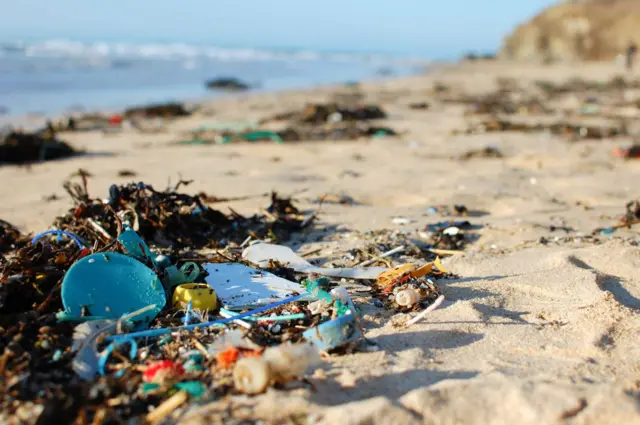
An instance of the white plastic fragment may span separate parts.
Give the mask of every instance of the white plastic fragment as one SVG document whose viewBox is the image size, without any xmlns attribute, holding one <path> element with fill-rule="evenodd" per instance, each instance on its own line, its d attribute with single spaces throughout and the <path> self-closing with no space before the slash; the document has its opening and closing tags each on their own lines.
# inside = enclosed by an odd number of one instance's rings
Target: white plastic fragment
<svg viewBox="0 0 640 425">
<path fill-rule="evenodd" d="M 301 273 L 315 273 L 320 275 L 340 278 L 361 279 L 376 279 L 378 275 L 389 269 L 380 267 L 358 268 L 330 268 L 318 267 L 313 265 L 293 252 L 290 248 L 284 246 L 262 243 L 257 243 L 245 249 L 243 253 L 243 258 L 260 267 L 267 267 L 269 260 L 274 260 L 286 265 Z"/>
<path fill-rule="evenodd" d="M 237 390 L 249 394 L 263 393 L 272 382 L 286 382 L 301 376 L 311 367 L 318 365 L 322 360 L 317 350 L 313 345 L 306 343 L 304 344 L 286 344 L 266 349 L 261 358 L 246 357 L 238 360 L 234 368 L 233 375 L 234 384 Z"/>
<path fill-rule="evenodd" d="M 279 277 L 267 272 L 254 269 L 238 263 L 209 263 L 203 265 L 208 274 L 205 282 L 214 289 L 218 297 L 228 309 L 238 309 L 269 304 L 287 297 L 294 293 L 305 293 L 305 289 L 299 284 Z M 310 296 L 302 299 L 316 299 Z"/>
</svg>

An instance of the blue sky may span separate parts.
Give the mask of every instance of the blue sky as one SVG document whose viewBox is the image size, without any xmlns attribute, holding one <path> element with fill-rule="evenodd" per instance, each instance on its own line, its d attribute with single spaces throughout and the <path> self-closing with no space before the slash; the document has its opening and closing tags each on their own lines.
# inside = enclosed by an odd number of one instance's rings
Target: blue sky
<svg viewBox="0 0 640 425">
<path fill-rule="evenodd" d="M 170 41 L 204 43 L 233 47 L 259 47 L 381 52 L 438 56 L 449 56 L 472 50 L 495 50 L 499 45 L 501 38 L 516 25 L 555 1 L 548 0 L 335 0 L 61 0 L 0 0 L 0 40 L 59 38 L 94 41 L 166 42 Z"/>
</svg>

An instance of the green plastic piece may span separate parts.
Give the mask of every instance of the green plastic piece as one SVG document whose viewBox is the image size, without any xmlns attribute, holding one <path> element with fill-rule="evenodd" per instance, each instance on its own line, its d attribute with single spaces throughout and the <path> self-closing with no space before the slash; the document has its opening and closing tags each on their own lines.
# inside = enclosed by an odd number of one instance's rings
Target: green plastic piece
<svg viewBox="0 0 640 425">
<path fill-rule="evenodd" d="M 349 310 L 350 312 L 350 307 L 341 301 L 334 298 L 327 292 L 321 288 L 326 286 L 330 280 L 326 277 L 322 277 L 312 281 L 305 280 L 302 284 L 306 289 L 309 293 L 316 297 L 325 301 L 330 304 L 332 303 L 336 310 L 337 315 L 341 316 L 345 315 Z"/>
<path fill-rule="evenodd" d="M 188 381 L 186 382 L 182 382 L 175 384 L 175 388 L 187 392 L 191 397 L 198 398 L 205 394 L 206 390 L 204 386 L 198 381 Z"/>
<path fill-rule="evenodd" d="M 242 134 L 242 137 L 244 140 L 252 142 L 257 141 L 263 139 L 270 139 L 278 143 L 284 143 L 283 139 L 276 133 L 271 131 L 253 131 Z"/>
</svg>

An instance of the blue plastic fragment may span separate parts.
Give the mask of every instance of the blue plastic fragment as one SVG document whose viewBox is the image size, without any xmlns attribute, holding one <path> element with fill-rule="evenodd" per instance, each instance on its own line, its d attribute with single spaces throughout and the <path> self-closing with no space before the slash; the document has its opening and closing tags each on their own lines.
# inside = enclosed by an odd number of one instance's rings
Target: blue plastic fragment
<svg viewBox="0 0 640 425">
<path fill-rule="evenodd" d="M 233 316 L 233 317 L 221 319 L 213 321 L 193 324 L 181 327 L 166 328 L 152 329 L 125 334 L 115 335 L 110 336 L 105 340 L 110 341 L 125 338 L 136 338 L 155 337 L 169 334 L 176 331 L 186 330 L 190 330 L 218 325 L 222 325 L 240 319 L 262 313 L 285 304 L 301 299 L 303 295 L 298 295 L 294 296 L 290 296 L 275 303 Z"/>
<path fill-rule="evenodd" d="M 605 228 L 600 231 L 600 234 L 603 235 L 611 234 L 615 232 L 615 229 L 611 228 Z"/>
<path fill-rule="evenodd" d="M 191 318 L 191 313 L 193 306 L 193 304 L 191 300 L 190 300 L 187 305 L 186 312 L 184 318 L 183 317 L 183 322 L 185 326 L 188 325 Z"/>
<path fill-rule="evenodd" d="M 52 362 L 56 362 L 60 360 L 62 356 L 63 353 L 62 352 L 60 349 L 57 349 L 54 353 L 52 357 L 51 363 Z"/>
<path fill-rule="evenodd" d="M 130 359 L 134 360 L 137 354 L 137 344 L 135 340 L 131 338 L 123 338 L 108 345 L 104 352 L 103 352 L 98 361 L 98 371 L 101 376 L 105 376 L 105 370 L 106 364 L 111 354 L 115 348 L 126 343 L 130 343 Z"/>
<path fill-rule="evenodd" d="M 59 238 L 62 234 L 63 235 L 73 240 L 80 249 L 84 249 L 84 246 L 76 235 L 70 232 L 65 231 L 63 230 L 56 229 L 52 230 L 46 231 L 36 235 L 32 240 L 30 244 L 35 245 L 37 241 L 44 237 L 48 235 L 58 235 Z"/>
<path fill-rule="evenodd" d="M 315 345 L 319 350 L 328 351 L 339 347 L 360 339 L 363 335 L 356 322 L 356 316 L 353 314 L 346 314 L 333 320 L 322 323 L 315 327 L 307 330 L 303 334 L 305 339 Z"/>
<path fill-rule="evenodd" d="M 118 236 L 118 240 L 127 254 L 141 261 L 145 261 L 152 258 L 152 252 L 144 241 L 131 227 L 125 225 L 125 230 Z"/>
<path fill-rule="evenodd" d="M 85 315 L 90 315 L 118 319 L 124 315 L 141 309 L 150 305 L 156 305 L 152 309 L 135 319 L 139 326 L 145 326 L 154 319 L 166 304 L 164 288 L 154 271 L 135 259 L 118 253 L 109 252 L 93 254 L 83 258 L 73 264 L 64 277 L 62 284 L 61 294 L 64 307 L 69 316 L 81 317 Z"/>
</svg>

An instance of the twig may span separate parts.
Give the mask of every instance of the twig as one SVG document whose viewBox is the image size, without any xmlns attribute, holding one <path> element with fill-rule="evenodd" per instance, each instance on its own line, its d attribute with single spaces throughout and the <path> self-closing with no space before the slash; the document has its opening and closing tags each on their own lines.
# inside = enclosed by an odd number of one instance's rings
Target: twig
<svg viewBox="0 0 640 425">
<path fill-rule="evenodd" d="M 302 221 L 300 226 L 302 227 L 300 228 L 306 228 L 311 222 L 317 218 L 317 213 L 313 213 Z"/>
<path fill-rule="evenodd" d="M 411 319 L 406 322 L 406 326 L 410 326 L 416 323 L 426 316 L 428 314 L 439 307 L 445 299 L 444 295 L 440 295 L 434 302 L 434 303 L 429 306 L 422 312 L 412 319 Z"/>
<path fill-rule="evenodd" d="M 321 252 L 323 248 L 319 248 L 303 254 L 300 254 L 301 257 L 307 257 L 317 253 Z"/>
<path fill-rule="evenodd" d="M 152 411 L 146 415 L 145 420 L 148 424 L 153 425 L 157 424 L 161 422 L 181 405 L 188 400 L 188 393 L 184 391 L 180 391 L 167 399 Z"/>
<path fill-rule="evenodd" d="M 230 262 L 234 262 L 235 261 L 231 258 L 225 255 L 220 251 L 216 251 L 215 254 L 225 259 Z"/>
<path fill-rule="evenodd" d="M 356 267 L 364 267 L 374 263 L 378 261 L 383 258 L 387 257 L 405 250 L 405 246 L 400 246 L 393 249 L 382 254 L 381 255 L 370 260 L 368 260 L 356 265 Z"/>
<path fill-rule="evenodd" d="M 273 221 L 277 221 L 277 218 L 272 214 L 265 209 L 262 209 L 262 213 L 266 216 L 271 220 Z"/>
<path fill-rule="evenodd" d="M 632 225 L 640 223 L 640 219 L 635 219 L 637 220 L 634 220 L 619 224 L 612 226 L 609 227 L 609 229 L 618 229 L 622 228 L 631 227 Z"/>
<path fill-rule="evenodd" d="M 464 254 L 464 251 L 456 250 L 439 249 L 435 248 L 430 248 L 429 251 L 437 255 L 459 255 Z"/>
</svg>

